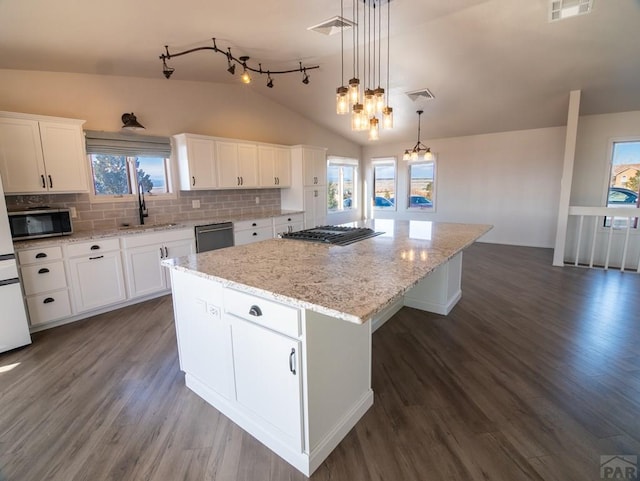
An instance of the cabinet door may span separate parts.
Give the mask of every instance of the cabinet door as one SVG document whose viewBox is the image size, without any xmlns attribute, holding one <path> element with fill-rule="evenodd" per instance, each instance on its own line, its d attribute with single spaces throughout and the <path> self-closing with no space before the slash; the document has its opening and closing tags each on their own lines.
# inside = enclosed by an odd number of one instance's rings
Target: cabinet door
<svg viewBox="0 0 640 481">
<path fill-rule="evenodd" d="M 173 258 L 185 256 L 195 253 L 195 239 L 190 239 L 188 240 L 183 240 L 168 242 L 164 244 L 165 249 L 165 258 Z M 165 284 L 167 288 L 171 288 L 170 274 L 169 269 L 162 267 L 165 271 Z"/>
<path fill-rule="evenodd" d="M 218 183 L 219 187 L 228 188 L 236 188 L 240 187 L 240 176 L 238 168 L 238 151 L 236 143 L 217 141 L 216 144 L 216 156 L 218 163 Z"/>
<path fill-rule="evenodd" d="M 168 286 L 164 269 L 160 263 L 161 259 L 164 255 L 164 246 L 157 244 L 133 248 L 125 250 L 125 257 L 127 276 L 129 297 L 132 298 L 148 295 L 165 290 Z"/>
<path fill-rule="evenodd" d="M 275 175 L 277 179 L 277 187 L 289 187 L 291 184 L 291 154 L 289 149 L 281 148 L 275 148 Z"/>
<path fill-rule="evenodd" d="M 187 158 L 189 169 L 189 187 L 192 189 L 205 189 L 217 187 L 217 168 L 215 157 L 215 142 L 209 139 L 187 138 L 186 142 L 187 146 Z"/>
<path fill-rule="evenodd" d="M 276 175 L 276 153 L 275 148 L 267 146 L 259 146 L 258 151 L 259 184 L 263 187 L 277 187 Z"/>
<path fill-rule="evenodd" d="M 44 162 L 38 125 L 37 121 L 18 119 L 0 119 L 0 173 L 6 194 L 15 193 L 27 193 L 46 192 Z"/>
<path fill-rule="evenodd" d="M 120 252 L 116 251 L 93 256 L 74 258 L 69 259 L 70 274 L 72 280 L 71 284 L 77 313 L 113 304 L 125 300 L 126 296 Z"/>
<path fill-rule="evenodd" d="M 238 144 L 237 148 L 238 156 L 238 174 L 240 177 L 240 187 L 247 188 L 258 186 L 258 167 L 257 146 L 253 144 Z"/>
<path fill-rule="evenodd" d="M 40 121 L 39 126 L 46 173 L 46 183 L 50 192 L 84 192 L 88 191 L 86 168 L 87 161 L 85 157 L 83 145 L 84 139 L 81 126 L 77 125 Z"/>
<path fill-rule="evenodd" d="M 280 438 L 293 449 L 302 450 L 302 423 L 300 351 L 301 342 L 256 325 L 234 317 L 232 323 L 233 353 L 237 402 L 252 412 L 264 422 L 275 427 Z"/>
<path fill-rule="evenodd" d="M 303 161 L 304 183 L 307 186 L 322 185 L 326 185 L 326 155 L 323 149 L 304 148 L 302 153 Z"/>
<path fill-rule="evenodd" d="M 326 186 L 320 186 L 316 187 L 307 187 L 304 191 L 304 222 L 305 228 L 312 228 L 321 225 L 326 225 L 327 197 Z"/>
</svg>

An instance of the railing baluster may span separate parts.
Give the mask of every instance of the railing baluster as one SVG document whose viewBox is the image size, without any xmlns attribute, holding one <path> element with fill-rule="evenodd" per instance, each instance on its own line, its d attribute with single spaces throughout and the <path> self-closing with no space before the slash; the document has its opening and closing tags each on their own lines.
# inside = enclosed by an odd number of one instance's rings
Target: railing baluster
<svg viewBox="0 0 640 481">
<path fill-rule="evenodd" d="M 606 270 L 608 270 L 610 257 L 611 245 L 612 238 L 614 229 L 613 227 L 614 221 L 614 217 L 612 217 L 611 225 L 609 229 L 607 240 L 607 244 L 605 261 L 604 268 Z"/>
<path fill-rule="evenodd" d="M 576 246 L 576 249 L 574 265 L 578 267 L 579 259 L 579 255 L 581 243 L 583 225 L 584 221 L 584 215 L 581 215 L 579 221 L 578 234 Z"/>
<path fill-rule="evenodd" d="M 597 237 L 598 223 L 599 216 L 595 216 L 594 222 L 594 226 L 593 230 L 592 239 L 591 251 L 589 265 L 590 268 L 593 268 L 595 249 Z"/>
<path fill-rule="evenodd" d="M 627 253 L 629 241 L 631 225 L 631 217 L 627 217 L 627 225 L 626 230 L 623 250 L 622 255 L 621 266 L 620 268 L 621 272 L 624 272 L 625 268 Z"/>
</svg>

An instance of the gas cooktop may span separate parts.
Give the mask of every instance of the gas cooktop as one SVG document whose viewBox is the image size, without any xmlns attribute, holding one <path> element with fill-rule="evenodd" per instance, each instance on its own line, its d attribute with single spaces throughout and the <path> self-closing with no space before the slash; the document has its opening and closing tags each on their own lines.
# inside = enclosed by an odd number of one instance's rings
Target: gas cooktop
<svg viewBox="0 0 640 481">
<path fill-rule="evenodd" d="M 382 234 L 382 232 L 376 232 L 369 228 L 361 227 L 331 226 L 318 226 L 318 227 L 290 233 L 284 233 L 281 237 L 287 239 L 293 239 L 323 243 L 343 246 Z"/>
</svg>

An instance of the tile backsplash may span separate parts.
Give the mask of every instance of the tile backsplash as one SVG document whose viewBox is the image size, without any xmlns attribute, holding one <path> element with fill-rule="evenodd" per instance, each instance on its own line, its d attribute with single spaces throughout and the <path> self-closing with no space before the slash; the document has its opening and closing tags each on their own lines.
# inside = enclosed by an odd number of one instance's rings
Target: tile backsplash
<svg viewBox="0 0 640 481">
<path fill-rule="evenodd" d="M 144 196 L 149 215 L 145 220 L 146 224 L 173 222 L 189 220 L 213 220 L 255 214 L 268 213 L 281 210 L 280 189 L 248 189 L 246 190 L 183 191 L 177 193 L 177 198 L 157 200 L 150 195 Z M 62 207 L 75 207 L 78 216 L 72 219 L 74 231 L 85 231 L 114 228 L 126 224 L 139 225 L 138 204 L 137 200 L 118 202 L 110 202 L 90 203 L 89 194 L 47 194 L 43 195 L 6 195 L 8 210 L 15 210 L 37 206 Z M 193 201 L 199 201 L 201 207 L 193 209 Z M 259 197 L 259 204 L 256 204 L 256 197 Z"/>
</svg>

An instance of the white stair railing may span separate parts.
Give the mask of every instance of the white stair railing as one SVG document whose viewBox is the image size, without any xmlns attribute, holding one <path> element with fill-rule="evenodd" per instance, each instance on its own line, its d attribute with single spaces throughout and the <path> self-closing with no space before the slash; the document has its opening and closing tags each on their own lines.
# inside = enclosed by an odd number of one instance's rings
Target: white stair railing
<svg viewBox="0 0 640 481">
<path fill-rule="evenodd" d="M 569 220 L 565 253 L 565 264 L 607 269 L 614 266 L 622 271 L 634 271 L 640 274 L 640 210 L 628 208 L 619 208 L 569 206 Z"/>
</svg>

